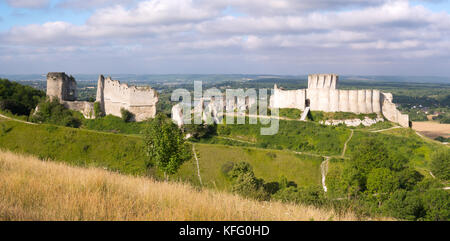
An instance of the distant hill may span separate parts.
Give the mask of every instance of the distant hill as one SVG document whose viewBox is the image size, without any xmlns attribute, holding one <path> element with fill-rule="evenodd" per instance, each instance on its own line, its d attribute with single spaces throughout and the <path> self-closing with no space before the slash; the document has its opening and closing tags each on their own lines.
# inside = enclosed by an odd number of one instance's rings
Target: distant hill
<svg viewBox="0 0 450 241">
<path fill-rule="evenodd" d="M 255 80 L 264 82 L 276 80 L 307 80 L 307 75 L 279 75 L 257 74 L 168 74 L 164 75 L 142 74 L 111 74 L 107 73 L 89 74 L 80 74 L 66 73 L 71 74 L 79 81 L 97 81 L 99 74 L 110 75 L 114 79 L 115 79 L 127 82 L 140 82 L 159 83 L 164 82 L 187 83 L 197 80 L 209 82 L 238 81 L 250 81 Z M 391 82 L 414 83 L 443 83 L 450 84 L 450 77 L 436 76 L 375 76 L 353 75 L 340 75 L 340 80 L 363 82 Z M 46 81 L 46 74 L 5 75 L 0 74 L 0 77 L 16 81 Z"/>
</svg>

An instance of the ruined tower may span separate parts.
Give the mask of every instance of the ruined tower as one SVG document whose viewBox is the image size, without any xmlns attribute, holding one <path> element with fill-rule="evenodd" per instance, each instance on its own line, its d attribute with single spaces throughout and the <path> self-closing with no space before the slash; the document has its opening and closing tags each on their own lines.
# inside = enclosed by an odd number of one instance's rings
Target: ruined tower
<svg viewBox="0 0 450 241">
<path fill-rule="evenodd" d="M 63 72 L 51 72 L 47 74 L 47 95 L 52 99 L 56 98 L 62 101 L 75 101 L 77 98 L 77 88 L 76 90 L 77 85 L 75 80 L 72 76 L 68 76 Z"/>
</svg>

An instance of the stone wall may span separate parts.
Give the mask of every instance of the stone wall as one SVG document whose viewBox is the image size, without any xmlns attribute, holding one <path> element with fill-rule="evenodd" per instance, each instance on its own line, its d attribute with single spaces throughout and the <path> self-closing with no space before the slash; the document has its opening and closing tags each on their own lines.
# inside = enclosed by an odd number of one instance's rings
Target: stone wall
<svg viewBox="0 0 450 241">
<path fill-rule="evenodd" d="M 101 74 L 98 81 L 96 101 L 100 103 L 100 107 L 104 113 L 114 115 L 120 117 L 122 107 L 133 114 L 136 121 L 142 121 L 150 118 L 154 118 L 156 114 L 156 104 L 158 100 L 157 92 L 149 87 L 143 87 L 129 86 L 126 84 L 121 84 L 118 80 L 113 80 L 109 77 L 105 79 Z M 94 118 L 94 103 L 82 101 L 77 101 L 76 82 L 74 78 L 68 76 L 64 73 L 48 73 L 47 78 L 47 94 L 51 99 L 56 98 L 69 109 L 80 111 L 87 118 Z"/>
<path fill-rule="evenodd" d="M 305 89 L 293 90 L 286 90 L 278 89 L 276 84 L 274 87 L 274 93 L 270 98 L 270 106 L 275 106 L 279 108 L 294 108 L 304 110 L 305 106 L 305 98 L 306 94 Z"/>
<path fill-rule="evenodd" d="M 402 126 L 405 127 L 409 127 L 409 117 L 407 114 L 403 114 L 398 110 L 396 106 L 393 102 L 393 97 L 391 93 L 382 93 L 382 112 L 384 117 L 388 120 L 392 122 L 398 123 Z"/>
<path fill-rule="evenodd" d="M 85 118 L 90 119 L 91 119 L 95 118 L 94 109 L 94 104 L 93 102 L 81 101 L 62 101 L 61 103 L 67 108 L 73 110 L 81 112 Z"/>
<path fill-rule="evenodd" d="M 306 99 L 303 103 L 309 102 L 312 111 L 339 112 L 369 113 L 379 113 L 381 104 L 380 99 L 380 91 L 376 90 L 347 90 L 325 89 L 306 89 Z M 278 107 L 281 108 L 289 108 L 287 107 Z M 302 110 L 305 108 L 297 108 Z M 284 106 L 282 104 L 277 106 Z"/>
<path fill-rule="evenodd" d="M 149 87 L 128 86 L 128 84 L 120 83 L 121 81 L 113 80 L 109 77 L 105 78 L 101 75 L 98 81 L 97 100 L 105 114 L 109 114 L 121 117 L 121 109 L 124 108 L 133 114 L 136 121 L 143 121 L 150 118 L 154 118 L 156 114 L 156 105 L 158 101 L 158 95 L 156 91 Z"/>
<path fill-rule="evenodd" d="M 336 89 L 338 81 L 338 76 L 335 74 L 311 74 L 309 75 L 308 76 L 308 89 L 325 88 L 332 89 Z"/>
<path fill-rule="evenodd" d="M 290 90 L 283 90 L 274 85 L 274 93 L 270 98 L 270 106 L 273 108 L 294 108 L 304 110 L 308 104 L 311 111 L 338 112 L 342 112 L 365 113 L 363 114 L 374 113 L 383 114 L 387 120 L 400 124 L 405 127 L 409 127 L 409 119 L 408 115 L 402 115 L 393 102 L 392 94 L 388 93 L 382 93 L 378 90 L 340 90 L 336 89 L 338 81 L 338 76 L 334 74 L 313 74 L 308 76 L 308 89 Z"/>
</svg>

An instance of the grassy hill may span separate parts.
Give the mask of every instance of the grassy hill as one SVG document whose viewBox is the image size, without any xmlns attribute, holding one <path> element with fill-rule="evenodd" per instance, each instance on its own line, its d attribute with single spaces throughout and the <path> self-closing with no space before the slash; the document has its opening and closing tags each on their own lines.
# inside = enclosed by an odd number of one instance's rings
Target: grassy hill
<svg viewBox="0 0 450 241">
<path fill-rule="evenodd" d="M 339 216 L 332 212 L 301 205 L 284 204 L 277 202 L 259 202 L 245 199 L 231 194 L 209 190 L 198 190 L 186 184 L 169 182 L 160 182 L 147 178 L 126 176 L 96 168 L 87 169 L 68 166 L 62 163 L 44 162 L 33 157 L 14 154 L 10 152 L 0 151 L 0 220 L 356 220 L 355 216 L 350 213 Z"/>
<path fill-rule="evenodd" d="M 125 174 L 140 175 L 150 175 L 156 178 L 163 176 L 154 169 L 147 170 L 145 166 L 146 155 L 142 138 L 138 136 L 106 133 L 44 124 L 38 125 L 33 125 L 0 118 L 0 146 L 4 149 L 22 153 L 33 154 L 43 161 L 48 159 L 84 167 L 98 167 Z M 200 173 L 204 185 L 222 190 L 229 189 L 230 183 L 221 172 L 222 166 L 228 162 L 234 162 L 247 161 L 252 165 L 257 176 L 267 181 L 278 181 L 283 176 L 300 185 L 320 185 L 320 163 L 323 158 L 305 155 L 301 155 L 288 151 L 258 149 L 247 147 L 237 147 L 221 145 L 201 144 L 194 144 L 199 158 Z M 199 185 L 195 158 L 183 164 L 178 174 L 174 175 L 171 179 L 178 179 Z"/>
</svg>

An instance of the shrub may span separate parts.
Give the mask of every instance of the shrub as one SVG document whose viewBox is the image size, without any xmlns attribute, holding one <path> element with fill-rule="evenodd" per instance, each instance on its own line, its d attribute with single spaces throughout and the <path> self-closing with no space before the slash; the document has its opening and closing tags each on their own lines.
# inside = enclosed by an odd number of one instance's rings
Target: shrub
<svg viewBox="0 0 450 241">
<path fill-rule="evenodd" d="M 38 111 L 33 114 L 30 118 L 32 122 L 39 123 L 46 123 L 60 125 L 64 126 L 77 128 L 81 126 L 81 122 L 82 116 L 80 113 L 69 110 L 56 99 L 52 100 L 53 101 L 45 100 L 40 102 L 38 106 Z"/>
<path fill-rule="evenodd" d="M 450 142 L 450 138 L 446 138 L 441 136 L 437 137 L 433 140 L 436 140 L 440 142 Z"/>
<path fill-rule="evenodd" d="M 445 150 L 440 150 L 432 154 L 431 170 L 435 176 L 444 180 L 450 180 L 450 149 L 443 149 Z"/>
<path fill-rule="evenodd" d="M 120 109 L 121 115 L 122 120 L 126 122 L 130 122 L 134 117 L 134 115 L 130 112 L 124 108 L 122 108 Z"/>
<path fill-rule="evenodd" d="M 386 168 L 375 168 L 368 174 L 367 179 L 367 189 L 368 193 L 373 194 L 375 194 L 379 196 L 388 194 L 394 192 L 397 188 L 398 190 L 399 183 L 398 179 L 392 171 Z"/>
<path fill-rule="evenodd" d="M 385 213 L 388 215 L 398 219 L 415 221 L 423 217 L 426 212 L 425 212 L 421 198 L 416 192 L 409 192 L 405 190 L 400 189 L 395 192 L 392 195 L 386 202 L 383 207 Z"/>
<path fill-rule="evenodd" d="M 194 139 L 207 138 L 212 136 L 216 134 L 216 126 L 215 124 L 211 125 L 201 124 L 200 125 L 194 124 L 188 124 L 190 125 L 185 125 L 183 126 L 184 130 L 185 133 L 190 134 L 191 134 Z"/>
<path fill-rule="evenodd" d="M 442 189 L 429 189 L 424 195 L 423 201 L 426 212 L 426 216 L 425 219 L 431 221 L 446 221 L 450 220 L 450 194 Z"/>
<path fill-rule="evenodd" d="M 246 162 L 241 162 L 236 164 L 231 171 L 229 176 L 233 179 L 232 191 L 246 197 L 252 198 L 258 200 L 270 200 L 270 195 L 264 188 L 264 180 L 256 178 L 250 164 Z"/>
<path fill-rule="evenodd" d="M 105 114 L 102 110 L 101 106 L 99 102 L 95 102 L 94 105 L 94 112 L 95 118 L 97 118 L 105 116 Z"/>
</svg>

